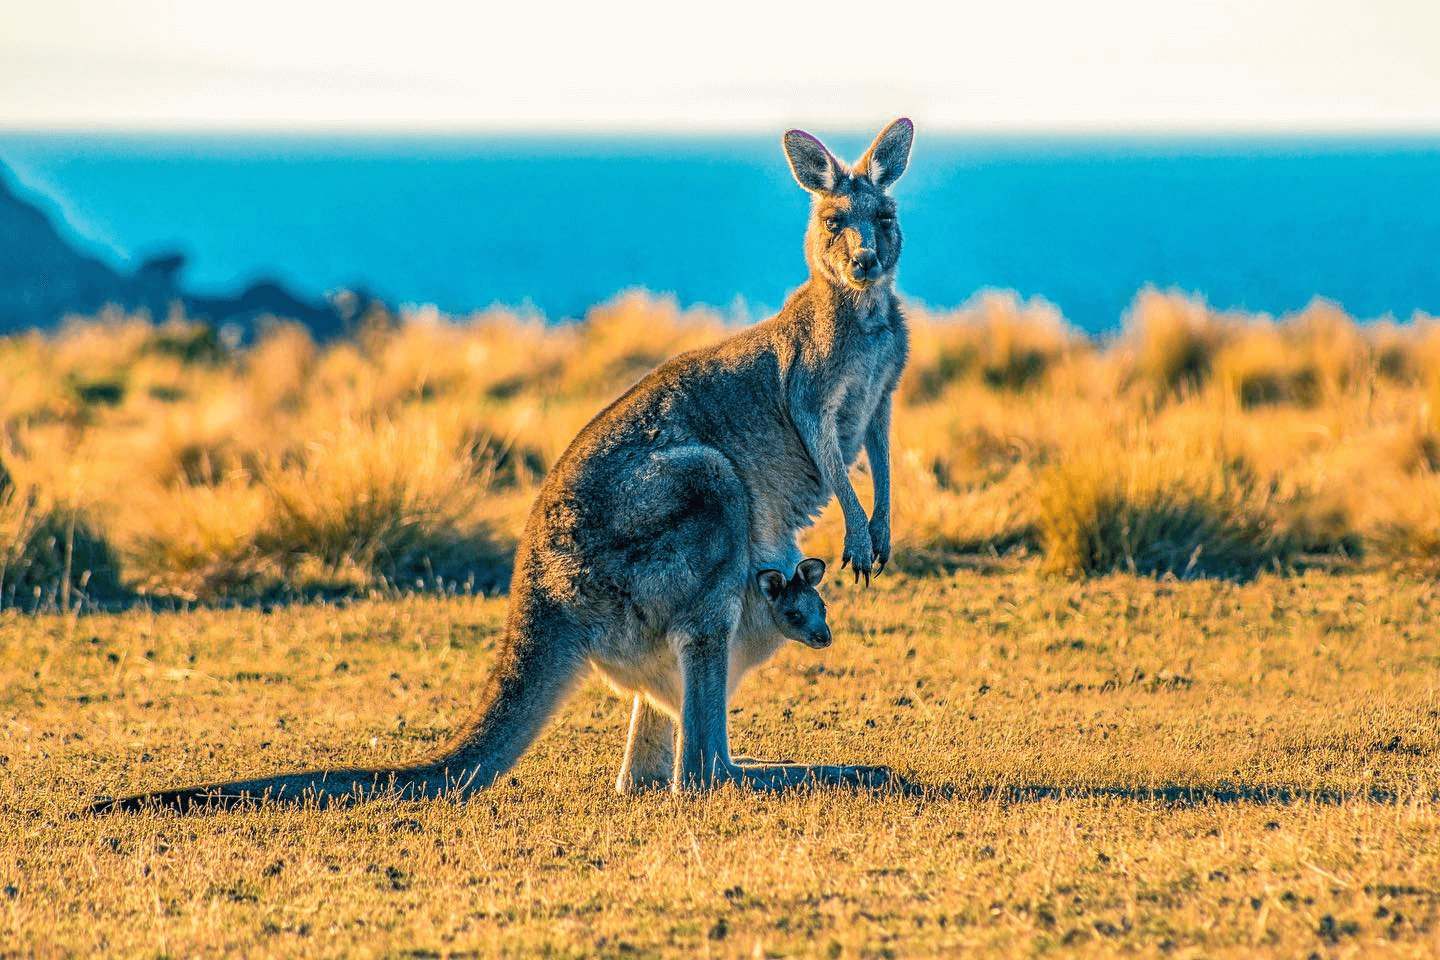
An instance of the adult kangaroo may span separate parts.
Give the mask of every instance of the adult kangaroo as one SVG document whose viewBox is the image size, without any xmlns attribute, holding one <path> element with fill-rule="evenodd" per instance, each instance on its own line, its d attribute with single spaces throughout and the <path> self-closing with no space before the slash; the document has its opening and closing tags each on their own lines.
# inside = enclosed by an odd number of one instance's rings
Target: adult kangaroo
<svg viewBox="0 0 1440 960">
<path fill-rule="evenodd" d="M 903 240 L 888 189 L 905 171 L 914 135 L 909 119 L 889 123 L 853 168 L 838 160 L 815 138 L 797 129 L 784 134 L 783 147 L 796 181 L 814 196 L 805 247 L 810 275 L 775 316 L 709 347 L 678 355 L 650 373 L 585 426 L 554 466 L 539 491 L 517 550 L 503 649 L 478 712 L 443 748 L 410 767 L 303 772 L 156 792 L 96 804 L 97 811 L 159 805 L 232 804 L 247 797 L 328 802 L 394 791 L 406 796 L 465 795 L 488 786 L 526 751 L 577 681 L 592 667 L 636 699 L 618 787 L 623 791 L 662 787 L 703 790 L 730 782 L 764 790 L 810 783 L 879 785 L 891 776 L 880 767 L 737 763 L 729 753 L 726 702 L 741 677 L 786 642 L 770 618 L 757 573 L 796 570 L 801 555 L 795 539 L 835 494 L 843 510 L 846 530 L 842 560 L 867 582 L 890 558 L 889 438 L 892 395 L 907 356 L 907 329 L 892 286 Z M 873 474 L 875 500 L 868 518 L 847 476 L 863 445 Z"/>
</svg>

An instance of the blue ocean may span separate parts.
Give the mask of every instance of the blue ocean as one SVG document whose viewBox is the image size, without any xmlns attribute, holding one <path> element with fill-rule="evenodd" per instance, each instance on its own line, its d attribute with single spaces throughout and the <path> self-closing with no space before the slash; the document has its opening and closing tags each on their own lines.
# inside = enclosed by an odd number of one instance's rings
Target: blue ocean
<svg viewBox="0 0 1440 960">
<path fill-rule="evenodd" d="M 201 292 L 226 293 L 258 277 L 274 277 L 307 294 L 360 285 L 399 304 L 432 304 L 457 316 L 495 304 L 526 306 L 554 319 L 570 318 L 626 288 L 641 287 L 756 317 L 776 308 L 805 275 L 801 241 L 809 200 L 791 177 L 775 136 L 658 137 L 205 135 L 0 133 L 0 158 L 21 190 L 64 221 L 77 244 L 127 270 L 149 254 L 178 249 L 190 254 L 186 283 Z M 1053 301 L 1071 322 L 1094 333 L 1116 328 L 1137 290 L 1147 284 L 1196 292 L 1215 306 L 1283 314 L 1325 295 L 1359 318 L 1440 311 L 1440 139 L 1200 139 L 930 136 L 920 130 L 908 172 L 895 189 L 907 242 L 898 287 L 911 300 L 939 308 L 959 305 L 984 288 L 1007 288 Z M 868 136 L 825 136 L 834 152 L 851 159 L 866 147 Z"/>
</svg>

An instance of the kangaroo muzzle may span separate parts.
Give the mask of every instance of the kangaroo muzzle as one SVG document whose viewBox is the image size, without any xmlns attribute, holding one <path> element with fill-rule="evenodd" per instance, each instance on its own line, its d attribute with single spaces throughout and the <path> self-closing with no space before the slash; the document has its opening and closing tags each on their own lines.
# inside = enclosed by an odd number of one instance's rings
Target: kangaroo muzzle
<svg viewBox="0 0 1440 960">
<path fill-rule="evenodd" d="M 833 638 L 831 633 L 827 626 L 820 631 L 813 632 L 800 639 L 803 644 L 813 649 L 823 649 L 827 648 L 831 645 Z"/>
<path fill-rule="evenodd" d="M 878 256 L 874 250 L 862 249 L 851 256 L 849 266 L 851 279 L 857 283 L 867 284 L 879 279 L 883 271 Z"/>
</svg>

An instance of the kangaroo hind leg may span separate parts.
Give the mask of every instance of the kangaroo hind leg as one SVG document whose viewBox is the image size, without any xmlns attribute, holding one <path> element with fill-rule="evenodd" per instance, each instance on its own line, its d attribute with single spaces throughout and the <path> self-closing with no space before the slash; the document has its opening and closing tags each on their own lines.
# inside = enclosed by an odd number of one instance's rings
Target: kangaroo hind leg
<svg viewBox="0 0 1440 960">
<path fill-rule="evenodd" d="M 672 780 L 675 754 L 674 741 L 674 723 L 671 717 L 656 708 L 643 696 L 637 695 L 634 700 L 631 722 L 624 755 L 616 786 L 619 793 L 628 794 L 668 788 Z"/>
<path fill-rule="evenodd" d="M 810 786 L 844 786 L 875 789 L 897 782 L 890 770 L 879 766 L 737 763 L 729 752 L 727 695 L 728 652 L 738 621 L 740 602 L 738 598 L 711 598 L 693 605 L 695 612 L 672 630 L 672 642 L 676 647 L 682 675 L 682 706 L 676 777 L 673 790 L 707 790 L 730 782 L 760 790 L 781 790 Z"/>
<path fill-rule="evenodd" d="M 693 606 L 696 612 L 672 630 L 672 641 L 676 646 L 682 672 L 683 696 L 676 776 L 672 789 L 707 790 L 730 782 L 760 790 L 781 790 L 810 786 L 844 786 L 860 788 L 878 788 L 897 782 L 888 768 L 856 765 L 736 763 L 729 752 L 727 699 L 728 645 L 732 641 L 739 614 L 740 599 L 710 598 Z"/>
<path fill-rule="evenodd" d="M 739 769 L 730 757 L 728 738 L 728 691 L 729 649 L 739 624 L 741 605 L 740 596 L 714 591 L 689 607 L 686 618 L 671 627 L 671 643 L 676 649 L 681 670 L 682 694 L 680 737 L 677 753 L 675 789 L 704 790 L 739 779 Z"/>
</svg>

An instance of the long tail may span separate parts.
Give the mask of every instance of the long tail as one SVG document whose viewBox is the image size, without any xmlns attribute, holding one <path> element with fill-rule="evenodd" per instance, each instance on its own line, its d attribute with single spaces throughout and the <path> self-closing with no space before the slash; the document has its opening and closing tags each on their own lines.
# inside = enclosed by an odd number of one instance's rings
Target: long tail
<svg viewBox="0 0 1440 960">
<path fill-rule="evenodd" d="M 249 804 L 268 802 L 290 805 L 314 804 L 320 806 L 370 799 L 382 796 L 419 797 L 439 795 L 445 792 L 443 781 L 421 767 L 389 769 L 314 770 L 247 780 L 239 780 L 143 793 L 116 799 L 102 798 L 89 807 L 92 814 L 106 814 L 124 811 L 138 811 L 150 808 L 178 810 L 182 812 L 228 809 Z"/>
<path fill-rule="evenodd" d="M 444 747 L 413 765 L 395 768 L 315 770 L 142 793 L 121 798 L 97 800 L 89 809 L 94 815 L 161 807 L 181 810 L 222 809 L 263 802 L 321 807 L 391 796 L 408 799 L 464 795 L 489 786 L 528 749 L 573 686 L 585 663 L 572 645 L 552 636 L 542 643 L 503 644 L 504 654 L 489 680 L 478 711 Z"/>
</svg>

